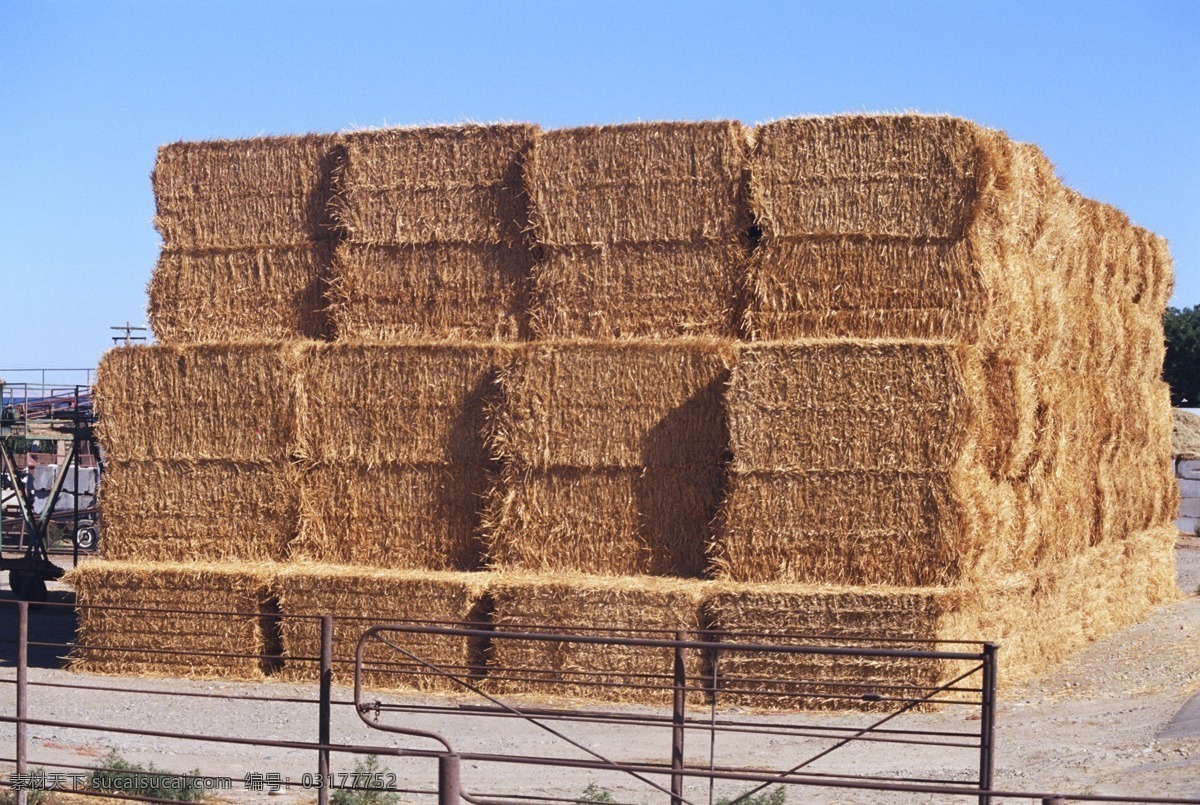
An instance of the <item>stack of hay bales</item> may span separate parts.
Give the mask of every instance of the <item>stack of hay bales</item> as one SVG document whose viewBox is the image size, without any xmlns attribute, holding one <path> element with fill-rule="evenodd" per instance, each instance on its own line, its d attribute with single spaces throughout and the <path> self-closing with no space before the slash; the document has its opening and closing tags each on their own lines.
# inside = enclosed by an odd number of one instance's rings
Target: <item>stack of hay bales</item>
<svg viewBox="0 0 1200 805">
<path fill-rule="evenodd" d="M 740 124 L 726 121 L 709 123 L 637 124 L 543 132 L 532 149 L 525 178 L 538 257 L 534 265 L 530 320 L 536 342 L 517 352 L 501 373 L 494 446 L 504 465 L 487 526 L 491 566 L 516 573 L 495 595 L 497 633 L 524 625 L 570 622 L 589 630 L 696 629 L 710 527 L 722 494 L 726 434 L 719 401 L 732 358 L 739 281 L 747 255 L 748 216 L 743 194 L 746 140 Z M 500 690 L 635 699 L 648 694 L 628 685 L 632 673 L 670 679 L 670 656 L 586 645 L 520 642 L 497 638 L 493 658 Z M 573 668 L 602 670 L 603 689 L 569 681 Z M 569 678 L 567 683 L 549 683 L 543 669 L 557 670 Z"/>
<path fill-rule="evenodd" d="M 159 347 L 114 350 L 103 361 L 97 392 L 110 471 L 103 484 L 108 562 L 75 572 L 81 603 L 114 601 L 108 590 L 147 590 L 155 602 L 176 584 L 187 602 L 213 585 L 212 608 L 242 614 L 228 629 L 205 621 L 194 628 L 201 646 L 225 642 L 249 663 L 196 665 L 195 674 L 315 673 L 319 615 L 334 614 L 338 678 L 345 679 L 362 626 L 396 619 L 490 624 L 491 641 L 409 636 L 409 650 L 495 692 L 661 702 L 642 682 L 669 683 L 671 652 L 504 638 L 524 628 L 656 637 L 704 628 L 786 642 L 853 638 L 890 648 L 915 639 L 985 638 L 1004 642 L 1004 676 L 1016 679 L 1174 596 L 1171 521 L 1175 510 L 1160 315 L 1172 285 L 1164 243 L 1112 209 L 1064 189 L 1040 151 L 961 120 L 910 115 L 774 121 L 748 133 L 737 122 L 644 124 L 545 132 L 521 125 L 367 131 L 344 135 L 166 147 L 155 180 L 165 249 L 150 292 Z M 926 663 L 733 652 L 689 655 L 688 676 L 716 677 L 724 701 L 777 708 L 765 678 L 791 679 L 786 691 L 817 707 L 849 703 L 866 690 L 914 696 L 963 669 Z M 82 612 L 86 638 L 112 649 L 80 657 L 93 670 L 172 670 L 145 650 L 179 643 L 173 624 Z M 371 653 L 370 684 L 437 690 L 461 689 L 410 656 Z"/>
<path fill-rule="evenodd" d="M 763 233 L 749 272 L 745 329 L 755 342 L 740 346 L 727 397 L 732 465 L 714 560 L 719 577 L 738 583 L 778 585 L 766 607 L 749 605 L 755 590 L 732 587 L 733 602 L 711 609 L 714 627 L 739 630 L 767 623 L 782 631 L 836 631 L 843 610 L 870 594 L 882 624 L 861 631 L 887 637 L 888 612 L 908 599 L 932 615 L 916 632 L 922 637 L 1021 636 L 1023 644 L 1006 653 L 1006 672 L 1019 675 L 1172 597 L 1171 536 L 1163 526 L 1170 495 L 1165 468 L 1160 314 L 1170 290 L 1170 264 L 1162 242 L 1115 212 L 1063 189 L 1041 152 L 961 120 L 902 116 L 783 120 L 757 129 L 750 188 Z M 727 684 L 781 670 L 768 663 L 752 669 L 728 668 Z M 1084 587 L 1115 593 L 1091 597 L 1085 618 L 1076 607 Z"/>
</svg>

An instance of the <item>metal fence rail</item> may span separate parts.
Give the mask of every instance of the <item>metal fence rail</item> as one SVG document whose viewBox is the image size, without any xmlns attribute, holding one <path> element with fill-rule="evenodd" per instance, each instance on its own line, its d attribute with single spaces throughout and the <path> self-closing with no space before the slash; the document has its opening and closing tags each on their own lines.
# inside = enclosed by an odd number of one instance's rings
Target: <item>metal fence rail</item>
<svg viewBox="0 0 1200 805">
<path fill-rule="evenodd" d="M 1001 791 L 992 789 L 996 671 L 996 647 L 983 643 L 954 644 L 859 640 L 816 636 L 608 629 L 564 630 L 544 626 L 481 628 L 479 624 L 416 622 L 384 624 L 346 618 L 362 627 L 353 658 L 335 653 L 334 617 L 301 616 L 320 630 L 320 654 L 292 659 L 312 669 L 313 696 L 274 691 L 268 682 L 248 692 L 157 689 L 137 680 L 81 678 L 78 682 L 31 677 L 30 650 L 49 650 L 54 657 L 91 652 L 152 652 L 153 646 L 86 645 L 74 640 L 30 640 L 30 604 L 0 600 L 0 614 L 15 625 L 15 679 L 0 680 L 16 688 L 0 722 L 14 725 L 14 756 L 16 780 L 28 782 L 30 767 L 85 771 L 95 769 L 30 757 L 29 729 L 38 728 L 195 741 L 229 749 L 245 747 L 312 752 L 314 772 L 303 780 L 280 780 L 280 786 L 315 788 L 320 805 L 326 805 L 337 786 L 330 764 L 333 754 L 422 759 L 437 764 L 438 773 L 417 786 L 388 785 L 381 789 L 446 803 L 583 802 L 582 798 L 480 790 L 489 785 L 488 767 L 525 767 L 625 775 L 646 791 L 644 802 L 711 803 L 715 782 L 745 784 L 737 801 L 771 786 L 935 796 L 966 801 L 1115 802 L 1182 803 L 1200 800 Z M 40 687 L 143 697 L 182 697 L 229 703 L 231 714 L 246 701 L 311 706 L 317 741 L 283 740 L 46 718 L 29 711 L 29 690 Z M 666 658 L 666 672 L 532 663 L 502 670 L 429 658 L 425 652 L 430 640 L 478 641 L 494 651 L 503 641 L 551 649 L 544 657 L 570 653 Z M 961 753 L 963 771 L 955 778 L 862 774 L 816 765 L 848 747 L 880 745 Z M 419 715 L 444 717 L 462 725 L 517 720 L 574 752 L 574 756 L 522 753 L 488 745 L 486 751 L 464 751 L 457 733 L 416 728 L 410 720 Z M 853 667 L 879 661 L 929 663 L 957 669 L 929 684 L 883 684 L 867 679 L 828 679 L 806 673 L 814 669 Z M 856 704 L 864 711 L 836 719 L 755 716 L 724 705 L 739 695 L 771 693 L 772 685 L 781 702 Z M 503 693 L 504 686 L 536 684 L 619 694 L 640 691 L 660 696 L 662 703 L 629 708 L 598 703 L 558 705 L 538 697 Z M 660 760 L 623 756 L 589 746 L 580 736 L 599 726 L 644 734 L 659 730 L 663 736 Z M 716 750 L 719 735 L 783 740 L 775 767 L 729 763 Z M 805 668 L 806 674 L 750 676 L 734 684 L 721 665 L 727 657 L 768 657 L 774 662 L 830 662 Z M 366 743 L 340 742 L 332 732 L 334 708 L 352 708 L 370 729 L 407 737 L 399 747 L 382 740 Z M 931 703 L 978 712 L 978 729 L 933 729 L 904 719 Z M 406 680 L 419 673 L 475 700 L 455 703 L 444 696 L 398 697 L 373 680 Z M 182 660 L 190 656 L 262 659 L 278 668 L 287 656 L 206 649 L 163 649 L 164 656 Z M 246 618 L 253 615 L 126 607 L 113 610 Z M 353 698 L 335 694 L 335 675 L 345 679 L 353 672 Z M 684 753 L 697 740 L 705 741 L 706 763 Z M 160 801 L 121 793 L 88 790 L 89 795 Z M 34 605 L 33 612 L 51 613 L 72 603 Z M 483 770 L 463 778 L 463 763 L 479 764 Z M 17 786 L 17 800 L 24 805 L 27 788 Z"/>
</svg>

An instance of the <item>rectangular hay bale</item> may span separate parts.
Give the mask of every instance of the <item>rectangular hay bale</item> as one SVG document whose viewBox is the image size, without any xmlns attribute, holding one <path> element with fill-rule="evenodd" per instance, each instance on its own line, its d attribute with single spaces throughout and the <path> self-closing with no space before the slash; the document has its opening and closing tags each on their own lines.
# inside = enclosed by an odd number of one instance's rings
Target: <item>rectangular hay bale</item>
<svg viewBox="0 0 1200 805">
<path fill-rule="evenodd" d="M 275 561 L 284 559 L 286 547 L 297 533 L 298 477 L 295 468 L 286 462 L 245 462 L 229 460 L 138 460 L 108 462 L 99 499 L 103 530 L 104 555 L 109 559 L 155 561 Z"/>
<path fill-rule="evenodd" d="M 488 586 L 494 609 L 492 615 L 494 634 L 488 658 L 487 691 L 497 694 L 662 704 L 671 701 L 674 653 L 670 648 L 504 639 L 506 631 L 528 631 L 561 634 L 673 640 L 677 631 L 687 631 L 686 640 L 700 627 L 698 608 L 705 582 L 647 578 L 605 578 L 557 574 L 545 576 L 498 575 Z M 685 654 L 685 672 L 691 684 L 702 685 L 704 657 L 696 651 Z"/>
<path fill-rule="evenodd" d="M 627 341 L 534 344 L 517 351 L 499 376 L 502 393 L 495 438 L 499 455 L 518 467 L 611 467 L 616 468 L 712 466 L 722 460 L 727 438 L 719 399 L 731 360 L 730 343 L 711 339 L 681 339 L 667 342 Z"/>
<path fill-rule="evenodd" d="M 105 353 L 98 369 L 95 390 L 101 442 L 110 460 L 174 460 L 227 459 L 234 456 L 241 461 L 278 461 L 288 459 L 295 447 L 294 359 L 293 348 L 275 343 L 251 344 L 144 346 L 114 348 Z"/>
<path fill-rule="evenodd" d="M 288 548 L 289 560 L 383 568 L 443 570 L 476 570 L 482 565 L 481 520 L 491 479 L 487 468 L 467 465 L 383 465 L 372 467 L 351 463 L 324 463 L 309 468 L 299 477 L 299 536 Z"/>
<path fill-rule="evenodd" d="M 526 246 L 488 243 L 379 245 L 345 242 L 338 247 L 330 293 L 329 318 L 338 338 L 349 341 L 384 341 L 434 339 L 489 341 L 514 341 L 522 337 L 527 313 L 529 274 L 534 255 Z"/>
<path fill-rule="evenodd" d="M 387 623 L 462 623 L 481 626 L 486 620 L 480 607 L 487 578 L 482 574 L 368 569 L 364 568 L 297 564 L 281 568 L 272 585 L 283 618 L 281 622 L 284 663 L 279 677 L 289 681 L 314 682 L 318 680 L 320 648 L 320 615 L 333 615 L 333 669 L 335 681 L 346 684 L 353 682 L 355 650 L 360 636 L 370 626 Z M 466 690 L 452 681 L 433 673 L 426 662 L 464 678 L 477 679 L 483 672 L 482 648 L 477 641 L 457 636 L 390 633 L 387 638 L 421 658 L 417 660 L 375 641 L 364 656 L 364 684 L 371 688 L 458 692 Z"/>
<path fill-rule="evenodd" d="M 276 137 L 174 143 L 160 147 L 152 179 L 157 205 L 155 224 L 168 249 L 250 248 L 272 246 L 300 246 L 335 236 L 336 231 L 330 208 L 335 168 L 342 158 L 341 135 L 310 135 L 293 137 Z"/>
<path fill-rule="evenodd" d="M 159 344 L 181 344 L 192 342 L 269 341 L 291 339 L 326 339 L 330 334 L 325 312 L 328 302 L 326 298 L 333 248 L 328 242 L 309 246 L 223 250 L 165 250 L 161 253 L 148 288 L 148 311 L 151 327 Z"/>
<path fill-rule="evenodd" d="M 110 675 L 190 677 L 212 679 L 261 679 L 269 651 L 262 623 L 268 574 L 241 564 L 171 563 L 92 561 L 81 564 L 63 580 L 75 589 L 79 621 L 77 645 L 71 656 L 71 670 Z M 196 655 L 170 652 L 201 652 Z"/>
<path fill-rule="evenodd" d="M 532 227 L 539 245 L 552 247 L 607 243 L 630 243 L 712 241 L 731 244 L 742 237 L 749 220 L 742 193 L 746 143 L 744 129 L 734 120 L 691 123 L 641 123 L 565 129 L 544 132 L 539 136 L 529 158 L 525 180 L 531 204 Z"/>
<path fill-rule="evenodd" d="M 560 468 L 504 473 L 486 516 L 484 531 L 488 557 L 494 567 L 532 572 L 576 572 L 610 576 L 653 575 L 696 577 L 706 568 L 706 547 L 711 538 L 710 524 L 719 506 L 725 470 L 715 467 L 619 469 Z"/>
<path fill-rule="evenodd" d="M 530 307 L 531 329 L 536 338 L 672 338 L 685 336 L 731 338 L 738 334 L 737 310 L 747 250 L 741 243 L 686 242 L 591 244 L 548 249 L 532 268 Z"/>
<path fill-rule="evenodd" d="M 495 394 L 494 377 L 504 353 L 486 345 L 450 343 L 369 344 L 342 342 L 325 345 L 311 345 L 298 354 L 298 452 L 308 460 L 322 462 L 352 462 L 370 466 L 391 463 L 414 464 L 463 464 L 482 467 L 490 463 L 486 412 Z"/>
<path fill-rule="evenodd" d="M 341 176 L 341 195 L 338 201 L 338 218 L 353 241 L 374 244 L 463 243 L 520 244 L 527 217 L 521 177 L 523 160 L 538 129 L 530 124 L 473 125 L 365 130 L 346 134 L 346 164 Z"/>
</svg>

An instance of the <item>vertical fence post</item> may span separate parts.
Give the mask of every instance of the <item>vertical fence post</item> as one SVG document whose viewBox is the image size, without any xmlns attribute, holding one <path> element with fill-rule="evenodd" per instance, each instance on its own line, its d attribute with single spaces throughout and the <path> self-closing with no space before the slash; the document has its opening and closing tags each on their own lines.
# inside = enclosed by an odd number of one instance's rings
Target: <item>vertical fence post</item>
<svg viewBox="0 0 1200 805">
<path fill-rule="evenodd" d="M 983 660 L 981 694 L 980 756 L 979 767 L 979 783 L 981 791 L 990 791 L 993 784 L 994 758 L 994 738 L 995 724 L 994 720 L 996 700 L 997 670 L 996 656 L 998 646 L 994 643 L 988 642 L 983 645 Z M 979 799 L 980 805 L 990 805 L 991 799 L 989 795 L 983 793 Z"/>
<path fill-rule="evenodd" d="M 671 765 L 672 771 L 670 787 L 671 793 L 671 805 L 683 805 L 683 779 L 685 728 L 686 704 L 686 678 L 684 648 L 681 644 L 688 638 L 684 631 L 677 631 L 675 637 L 677 644 L 674 650 L 673 676 L 672 745 Z"/>
<path fill-rule="evenodd" d="M 460 756 L 454 752 L 439 756 L 438 783 L 438 805 L 460 805 L 461 801 L 460 770 Z"/>
<path fill-rule="evenodd" d="M 321 745 L 328 745 L 331 741 L 331 730 L 332 658 L 333 631 L 332 616 L 325 615 L 321 617 L 319 715 L 319 723 L 318 740 Z M 318 805 L 329 805 L 331 785 L 330 776 L 330 751 L 325 748 L 318 750 L 318 778 L 320 785 L 318 792 Z"/>
<path fill-rule="evenodd" d="M 16 738 L 15 755 L 16 766 L 15 774 L 24 777 L 27 773 L 27 728 L 25 722 L 27 715 L 28 623 L 28 601 L 17 601 L 18 612 L 17 631 L 17 655 L 16 713 L 17 721 L 15 731 Z M 17 805 L 27 805 L 28 793 L 27 787 L 23 784 L 15 790 Z"/>
</svg>

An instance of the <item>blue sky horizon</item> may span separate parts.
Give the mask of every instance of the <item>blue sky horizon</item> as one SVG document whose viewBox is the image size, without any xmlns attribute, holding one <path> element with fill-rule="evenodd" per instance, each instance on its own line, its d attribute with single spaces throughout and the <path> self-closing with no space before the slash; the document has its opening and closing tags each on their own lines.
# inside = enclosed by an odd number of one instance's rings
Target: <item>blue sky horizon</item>
<svg viewBox="0 0 1200 805">
<path fill-rule="evenodd" d="M 639 120 L 732 118 L 751 123 L 792 115 L 913 111 L 961 116 L 1040 146 L 1074 190 L 1120 208 L 1136 222 L 1168 238 L 1176 267 L 1174 306 L 1200 303 L 1200 3 L 873 2 L 809 3 L 628 2 L 384 2 L 121 0 L 105 3 L 0 0 L 0 146 L 9 157 L 0 182 L 0 269 L 11 325 L 0 329 L 0 378 L 30 380 L 15 369 L 94 365 L 110 343 L 110 325 L 145 322 L 146 287 L 159 249 L 149 177 L 158 145 L 175 141 L 372 127 L 521 119 L 548 128 Z"/>
</svg>

